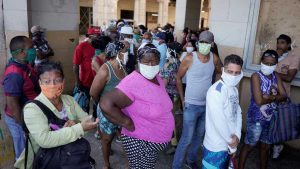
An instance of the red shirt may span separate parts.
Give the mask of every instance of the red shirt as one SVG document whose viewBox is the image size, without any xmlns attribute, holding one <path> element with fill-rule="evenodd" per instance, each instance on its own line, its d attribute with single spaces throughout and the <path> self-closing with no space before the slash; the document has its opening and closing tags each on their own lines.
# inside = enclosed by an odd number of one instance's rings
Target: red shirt
<svg viewBox="0 0 300 169">
<path fill-rule="evenodd" d="M 94 78 L 93 72 L 91 67 L 92 57 L 94 56 L 95 52 L 95 50 L 90 43 L 86 42 L 82 42 L 76 47 L 73 58 L 73 64 L 81 66 L 80 67 L 79 78 L 81 82 L 84 87 L 90 88 L 93 80 Z"/>
</svg>

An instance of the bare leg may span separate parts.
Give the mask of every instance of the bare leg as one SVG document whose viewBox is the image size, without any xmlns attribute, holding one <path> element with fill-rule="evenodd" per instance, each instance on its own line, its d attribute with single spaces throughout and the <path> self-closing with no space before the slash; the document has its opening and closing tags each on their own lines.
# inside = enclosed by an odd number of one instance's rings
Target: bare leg
<svg viewBox="0 0 300 169">
<path fill-rule="evenodd" d="M 111 148 L 111 144 L 113 140 L 114 134 L 112 135 L 108 135 L 102 132 L 100 132 L 101 134 L 101 139 L 100 143 L 101 142 L 103 157 L 104 161 L 104 165 L 103 169 L 109 169 L 110 167 L 109 159 Z"/>
<path fill-rule="evenodd" d="M 239 161 L 239 169 L 244 169 L 245 167 L 246 161 L 249 154 L 253 149 L 253 147 L 249 145 L 245 144 L 242 149 L 240 154 Z"/>
<path fill-rule="evenodd" d="M 260 169 L 267 169 L 268 163 L 269 152 L 270 150 L 270 145 L 268 144 L 262 143 L 261 141 L 260 146 Z"/>
</svg>

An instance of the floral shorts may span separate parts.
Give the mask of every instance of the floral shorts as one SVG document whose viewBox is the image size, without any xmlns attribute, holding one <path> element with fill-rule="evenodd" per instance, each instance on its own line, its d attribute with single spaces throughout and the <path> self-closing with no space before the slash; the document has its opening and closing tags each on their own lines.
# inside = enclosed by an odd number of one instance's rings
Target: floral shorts
<svg viewBox="0 0 300 169">
<path fill-rule="evenodd" d="M 115 133 L 116 133 L 116 132 L 119 128 L 119 126 L 112 123 L 104 116 L 99 106 L 97 106 L 97 115 L 99 119 L 99 128 L 101 131 L 102 132 L 106 134 L 111 135 Z"/>
</svg>

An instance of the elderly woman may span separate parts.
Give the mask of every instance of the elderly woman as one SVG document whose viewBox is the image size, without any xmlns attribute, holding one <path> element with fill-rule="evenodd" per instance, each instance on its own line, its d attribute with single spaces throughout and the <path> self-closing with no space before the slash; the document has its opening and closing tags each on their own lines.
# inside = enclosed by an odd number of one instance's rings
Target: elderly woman
<svg viewBox="0 0 300 169">
<path fill-rule="evenodd" d="M 129 161 L 129 168 L 145 168 L 149 169 L 154 168 L 157 158 L 159 152 L 166 148 L 167 145 L 171 139 L 174 128 L 174 119 L 172 113 L 172 103 L 166 91 L 163 80 L 158 76 L 159 70 L 160 55 L 153 44 L 148 44 L 138 50 L 139 71 L 135 71 L 123 79 L 116 89 L 110 92 L 101 99 L 100 104 L 105 116 L 112 122 L 123 127 L 122 130 L 122 142 Z"/>
<path fill-rule="evenodd" d="M 128 42 L 122 42 L 116 41 L 116 42 L 108 44 L 105 50 L 106 57 L 109 59 L 99 70 L 93 82 L 91 87 L 90 94 L 95 102 L 99 102 L 105 94 L 115 88 L 123 78 L 127 75 L 125 70 L 125 66 L 128 59 L 128 51 L 129 46 Z M 97 113 L 100 120 L 99 129 L 100 127 L 101 140 L 101 144 L 104 161 L 104 165 L 103 169 L 107 169 L 110 168 L 109 158 L 111 146 L 112 141 L 119 127 L 108 120 L 103 116 L 102 110 L 98 107 Z M 127 43 L 127 46 L 124 44 Z"/>
<path fill-rule="evenodd" d="M 45 63 L 39 67 L 38 71 L 39 77 L 39 84 L 42 90 L 41 94 L 34 99 L 39 101 L 51 110 L 57 117 L 66 121 L 66 123 L 60 128 L 54 124 L 48 124 L 48 120 L 44 113 L 36 104 L 32 103 L 27 104 L 24 108 L 24 120 L 30 134 L 31 144 L 28 144 L 28 154 L 27 167 L 28 169 L 32 168 L 33 158 L 33 154 L 37 152 L 39 148 L 53 148 L 65 145 L 73 142 L 81 138 L 84 134 L 84 132 L 94 128 L 97 126 L 98 120 L 94 122 L 91 121 L 91 117 L 87 117 L 87 115 L 74 100 L 71 96 L 66 95 L 62 95 L 64 87 L 64 73 L 59 63 Z M 23 152 L 15 164 L 15 168 L 24 168 L 25 158 L 25 152 Z"/>
</svg>

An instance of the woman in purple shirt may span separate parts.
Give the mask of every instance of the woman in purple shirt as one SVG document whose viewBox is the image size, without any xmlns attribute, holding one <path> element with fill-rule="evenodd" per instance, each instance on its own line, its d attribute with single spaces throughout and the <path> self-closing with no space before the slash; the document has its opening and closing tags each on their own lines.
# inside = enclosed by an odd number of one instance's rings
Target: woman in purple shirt
<svg viewBox="0 0 300 169">
<path fill-rule="evenodd" d="M 154 168 L 157 158 L 159 152 L 166 148 L 167 145 L 171 139 L 174 128 L 174 119 L 172 113 L 172 103 L 166 91 L 163 80 L 158 76 L 159 70 L 160 54 L 152 43 L 145 46 L 138 50 L 139 67 L 139 71 L 135 71 L 122 80 L 116 88 L 116 89 L 106 94 L 100 102 L 101 109 L 108 120 L 118 125 L 122 126 L 122 142 L 129 161 L 129 168 L 149 169 Z"/>
</svg>

